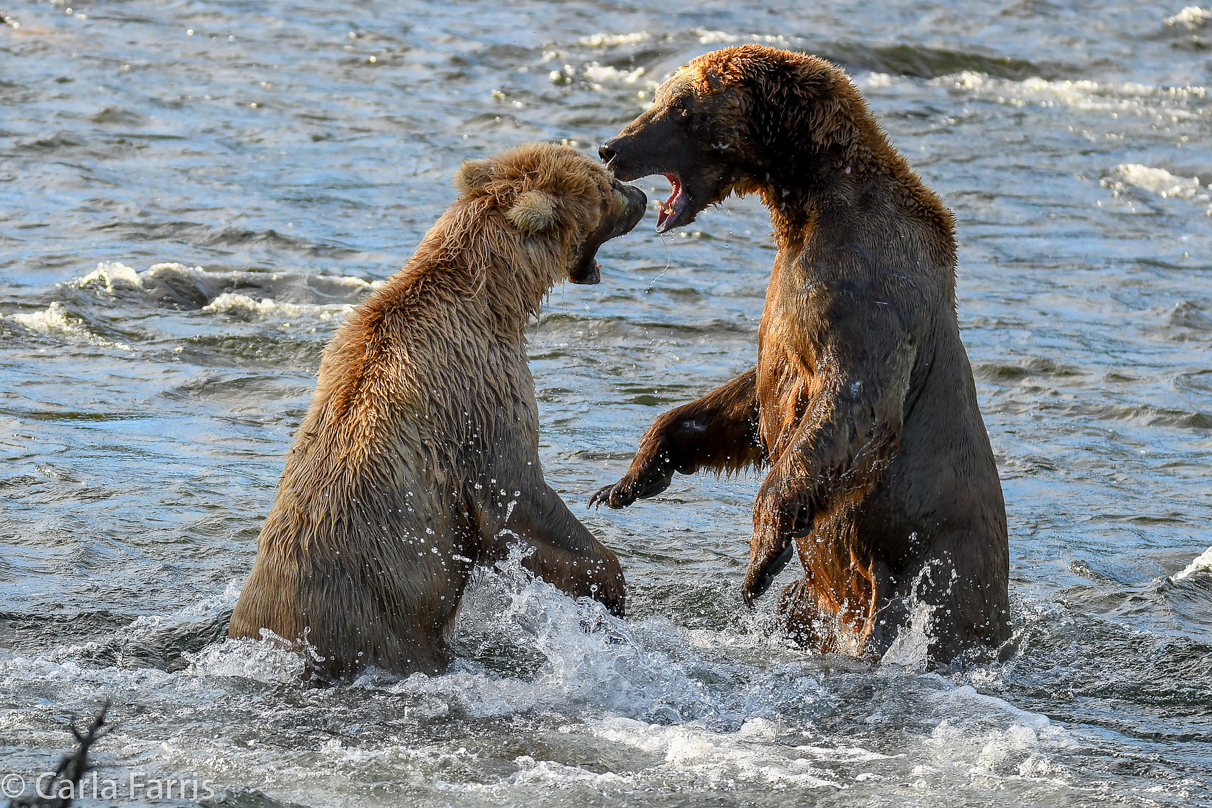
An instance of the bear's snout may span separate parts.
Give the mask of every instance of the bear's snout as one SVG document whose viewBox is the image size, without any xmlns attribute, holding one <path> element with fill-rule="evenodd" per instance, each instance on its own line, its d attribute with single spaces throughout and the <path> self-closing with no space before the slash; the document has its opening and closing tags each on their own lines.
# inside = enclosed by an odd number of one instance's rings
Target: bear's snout
<svg viewBox="0 0 1212 808">
<path fill-rule="evenodd" d="M 641 189 L 634 186 L 618 183 L 617 187 L 626 200 L 627 204 L 625 214 L 611 237 L 625 234 L 631 231 L 641 220 L 647 208 L 647 196 Z"/>
<path fill-rule="evenodd" d="M 599 149 L 599 156 L 605 166 L 609 168 L 611 162 L 617 153 L 614 147 L 615 139 L 612 139 L 605 142 Z"/>
<path fill-rule="evenodd" d="M 610 211 L 605 215 L 595 231 L 586 239 L 575 262 L 569 268 L 568 278 L 571 283 L 590 285 L 600 283 L 600 266 L 596 260 L 596 253 L 599 247 L 607 241 L 630 232 L 642 218 L 647 208 L 647 197 L 641 189 L 621 183 L 616 179 L 611 181 L 615 199 Z"/>
</svg>

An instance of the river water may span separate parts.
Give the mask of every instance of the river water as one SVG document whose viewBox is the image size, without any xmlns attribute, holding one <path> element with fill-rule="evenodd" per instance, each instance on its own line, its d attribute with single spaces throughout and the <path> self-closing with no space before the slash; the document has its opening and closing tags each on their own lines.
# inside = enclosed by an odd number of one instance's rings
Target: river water
<svg viewBox="0 0 1212 808">
<path fill-rule="evenodd" d="M 0 54 L 0 775 L 44 772 L 70 744 L 66 723 L 112 697 L 118 729 L 95 748 L 102 778 L 185 783 L 168 801 L 230 806 L 1212 805 L 1212 484 L 1212 97 L 1212 12 L 1171 0 L 1035 0 L 640 4 L 636 2 L 234 2 L 9 0 Z M 322 347 L 354 303 L 397 268 L 455 195 L 449 179 L 460 161 L 529 140 L 565 140 L 589 152 L 644 108 L 654 84 L 700 52 L 752 40 L 819 54 L 846 66 L 901 151 L 958 216 L 958 311 L 1007 497 L 1018 652 L 1005 663 L 927 672 L 918 633 L 875 665 L 801 652 L 771 632 L 773 596 L 750 614 L 739 601 L 756 479 L 678 478 L 665 495 L 620 512 L 584 512 L 590 492 L 621 475 L 644 428 L 661 410 L 704 393 L 751 365 L 772 250 L 766 214 L 754 200 L 731 200 L 684 231 L 658 237 L 651 214 L 632 235 L 604 247 L 600 287 L 558 286 L 530 334 L 547 476 L 597 535 L 620 553 L 630 585 L 628 620 L 615 621 L 523 577 L 514 562 L 480 574 L 459 615 L 452 669 L 437 678 L 369 675 L 339 688 L 301 686 L 296 659 L 267 647 L 222 641 L 292 436 L 311 397 Z M 669 193 L 660 179 L 642 184 L 654 199 Z"/>
</svg>

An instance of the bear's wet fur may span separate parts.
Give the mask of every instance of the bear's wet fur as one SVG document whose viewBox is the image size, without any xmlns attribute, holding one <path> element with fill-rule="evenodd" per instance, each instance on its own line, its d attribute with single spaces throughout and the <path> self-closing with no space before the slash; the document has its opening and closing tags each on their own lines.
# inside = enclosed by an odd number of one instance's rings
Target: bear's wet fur
<svg viewBox="0 0 1212 808">
<path fill-rule="evenodd" d="M 601 157 L 624 181 L 660 172 L 670 179 L 675 191 L 663 207 L 658 230 L 682 226 L 730 194 L 759 194 L 769 211 L 778 250 L 760 323 L 758 365 L 704 398 L 665 413 L 649 428 L 625 477 L 590 500 L 619 508 L 665 489 L 675 472 L 732 472 L 751 466 L 771 467 L 755 502 L 749 566 L 742 593 L 747 603 L 762 595 L 796 550 L 805 575 L 784 590 L 778 609 L 788 631 L 810 647 L 872 658 L 882 655 L 911 622 L 929 614 L 929 654 L 934 661 L 950 661 L 968 649 L 1005 648 L 1010 636 L 1008 592 L 1009 555 L 1003 494 L 956 316 L 955 281 L 956 250 L 953 217 L 893 148 L 844 71 L 819 58 L 760 46 L 743 46 L 705 54 L 681 69 L 656 92 L 653 106 L 602 147 Z"/>
<path fill-rule="evenodd" d="M 291 644 L 310 644 L 314 671 L 325 678 L 346 678 L 371 665 L 401 675 L 440 672 L 448 662 L 446 639 L 472 568 L 502 559 L 513 542 L 530 547 L 524 566 L 570 595 L 595 597 L 617 615 L 624 613 L 624 579 L 616 555 L 593 537 L 545 482 L 538 455 L 538 410 L 526 351 L 525 326 L 558 279 L 592 282 L 598 277 L 594 254 L 600 243 L 633 227 L 645 210 L 644 194 L 615 180 L 597 162 L 566 147 L 530 144 L 490 159 L 464 162 L 455 181 L 461 195 L 429 231 L 406 266 L 358 306 L 327 346 L 322 359 L 316 395 L 291 447 L 271 512 L 260 534 L 257 555 L 229 625 L 231 638 L 260 638 L 267 631 Z"/>
</svg>

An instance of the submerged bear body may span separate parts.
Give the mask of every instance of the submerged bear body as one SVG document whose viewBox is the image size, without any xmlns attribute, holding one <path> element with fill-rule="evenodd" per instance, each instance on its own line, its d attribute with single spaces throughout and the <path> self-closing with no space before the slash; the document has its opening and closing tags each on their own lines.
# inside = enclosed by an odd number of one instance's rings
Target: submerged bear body
<svg viewBox="0 0 1212 808">
<path fill-rule="evenodd" d="M 580 524 L 544 480 L 539 460 L 537 403 L 525 348 L 524 327 L 554 283 L 564 276 L 578 282 L 596 281 L 596 247 L 633 226 L 643 214 L 644 198 L 573 149 L 530 145 L 490 160 L 465 163 L 459 178 L 462 195 L 426 236 L 407 266 L 357 308 L 324 351 L 316 395 L 287 459 L 273 508 L 261 532 L 256 561 L 232 617 L 229 636 L 258 638 L 267 631 L 289 642 L 306 642 L 314 651 L 313 668 L 329 677 L 346 677 L 372 665 L 400 674 L 441 672 L 447 662 L 446 638 L 473 567 L 503 558 L 512 542 L 528 546 L 527 568 L 573 596 L 594 596 L 618 615 L 624 611 L 624 582 L 618 559 Z"/>
<path fill-rule="evenodd" d="M 645 434 L 628 474 L 593 497 L 618 508 L 665 489 L 675 472 L 736 471 L 749 466 L 770 467 L 755 503 L 749 567 L 742 592 L 747 602 L 761 596 L 794 554 L 799 557 L 805 575 L 785 588 L 778 608 L 786 629 L 810 647 L 862 656 L 879 656 L 908 627 L 913 606 L 925 607 L 932 659 L 946 661 L 973 647 L 999 647 L 1009 639 L 1007 530 L 1001 486 L 955 314 L 955 245 L 951 215 L 894 150 L 844 73 L 819 59 L 754 45 L 710 53 L 685 66 L 659 89 L 653 107 L 602 147 L 602 156 L 623 180 L 660 172 L 670 179 L 675 191 L 662 208 L 658 230 L 689 224 L 704 208 L 734 193 L 758 193 L 769 209 L 778 250 L 762 315 L 757 366 L 711 394 L 662 415 Z"/>
</svg>

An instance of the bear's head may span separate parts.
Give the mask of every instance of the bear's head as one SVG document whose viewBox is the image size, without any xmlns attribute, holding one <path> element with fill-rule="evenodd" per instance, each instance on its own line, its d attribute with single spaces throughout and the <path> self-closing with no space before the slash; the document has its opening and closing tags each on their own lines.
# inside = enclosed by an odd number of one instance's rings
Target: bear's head
<svg viewBox="0 0 1212 808">
<path fill-rule="evenodd" d="M 633 229 L 642 217 L 647 205 L 646 196 L 639 189 L 622 183 L 594 160 L 569 147 L 544 144 L 526 144 L 491 158 L 465 161 L 455 177 L 456 187 L 466 198 L 483 202 L 501 210 L 507 223 L 523 239 L 543 241 L 559 250 L 568 280 L 574 283 L 593 284 L 600 282 L 600 267 L 595 254 L 602 244 Z"/>
<path fill-rule="evenodd" d="M 854 116 L 866 114 L 863 103 L 842 71 L 822 59 L 763 46 L 749 45 L 707 53 L 681 68 L 657 90 L 651 107 L 602 146 L 599 153 L 608 168 L 625 181 L 663 173 L 674 188 L 658 215 L 658 233 L 691 223 L 705 207 L 719 202 L 732 193 L 764 192 L 776 202 L 783 201 L 769 189 L 782 183 L 779 192 L 809 180 L 822 159 L 850 153 L 858 133 Z"/>
</svg>

